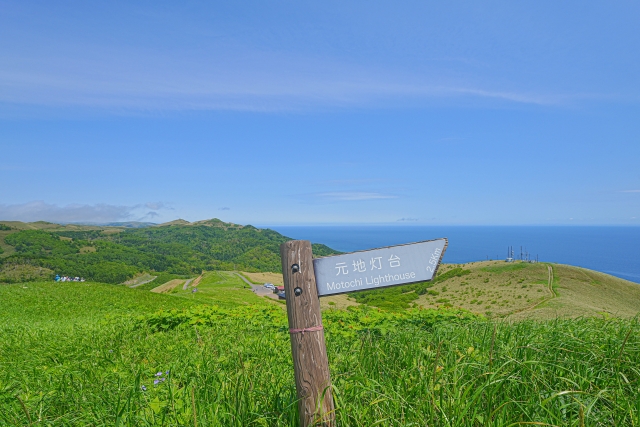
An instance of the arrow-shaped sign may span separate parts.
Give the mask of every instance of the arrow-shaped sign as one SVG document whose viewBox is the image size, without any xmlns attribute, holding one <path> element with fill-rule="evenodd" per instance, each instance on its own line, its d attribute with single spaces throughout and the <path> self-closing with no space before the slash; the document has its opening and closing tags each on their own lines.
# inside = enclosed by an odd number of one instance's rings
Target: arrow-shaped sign
<svg viewBox="0 0 640 427">
<path fill-rule="evenodd" d="M 413 243 L 313 259 L 318 296 L 324 296 L 412 283 L 432 280 L 435 274 L 448 244 L 447 238 Z"/>
</svg>

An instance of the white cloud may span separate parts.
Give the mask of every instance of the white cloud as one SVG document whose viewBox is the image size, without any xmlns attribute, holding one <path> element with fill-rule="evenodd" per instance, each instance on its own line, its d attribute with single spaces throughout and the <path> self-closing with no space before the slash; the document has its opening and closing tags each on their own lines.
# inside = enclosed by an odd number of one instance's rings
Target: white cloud
<svg viewBox="0 0 640 427">
<path fill-rule="evenodd" d="M 626 193 L 640 193 L 640 190 L 622 190 L 619 192 Z"/>
<path fill-rule="evenodd" d="M 159 216 L 157 210 L 168 209 L 163 202 L 148 203 L 131 206 L 103 204 L 72 204 L 61 206 L 40 201 L 33 201 L 24 204 L 0 205 L 0 220 L 8 220 L 28 222 L 40 221 L 59 222 L 88 222 L 97 223 L 134 220 L 147 220 Z M 152 209 L 144 213 L 143 208 Z"/>
</svg>

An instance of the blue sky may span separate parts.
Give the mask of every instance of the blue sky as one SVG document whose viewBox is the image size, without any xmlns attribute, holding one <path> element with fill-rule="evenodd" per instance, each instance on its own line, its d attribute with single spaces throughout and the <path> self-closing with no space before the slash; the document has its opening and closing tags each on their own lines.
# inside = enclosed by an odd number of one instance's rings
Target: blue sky
<svg viewBox="0 0 640 427">
<path fill-rule="evenodd" d="M 159 222 L 182 218 L 192 221 L 214 217 L 238 223 L 275 224 L 383 223 L 388 224 L 636 224 L 640 223 L 640 38 L 637 27 L 640 5 L 636 2 L 256 2 L 45 2 L 0 0 L 0 219 L 101 222 L 131 220 Z"/>
</svg>

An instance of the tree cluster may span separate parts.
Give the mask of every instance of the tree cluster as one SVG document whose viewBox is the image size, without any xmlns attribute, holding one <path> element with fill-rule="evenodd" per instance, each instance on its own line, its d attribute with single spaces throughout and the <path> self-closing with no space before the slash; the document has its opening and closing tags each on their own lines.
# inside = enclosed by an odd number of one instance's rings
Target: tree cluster
<svg viewBox="0 0 640 427">
<path fill-rule="evenodd" d="M 203 225 L 173 225 L 169 226 L 129 229 L 116 233 L 101 230 L 52 232 L 39 230 L 26 230 L 11 234 L 4 241 L 15 248 L 16 252 L 3 260 L 3 264 L 28 264 L 48 269 L 60 275 L 80 276 L 90 280 L 112 283 L 121 283 L 140 272 L 166 273 L 180 275 L 198 274 L 203 270 L 231 270 L 280 272 L 279 245 L 289 239 L 273 230 L 251 227 L 215 227 Z M 326 246 L 313 244 L 314 254 L 321 256 L 337 253 Z"/>
</svg>

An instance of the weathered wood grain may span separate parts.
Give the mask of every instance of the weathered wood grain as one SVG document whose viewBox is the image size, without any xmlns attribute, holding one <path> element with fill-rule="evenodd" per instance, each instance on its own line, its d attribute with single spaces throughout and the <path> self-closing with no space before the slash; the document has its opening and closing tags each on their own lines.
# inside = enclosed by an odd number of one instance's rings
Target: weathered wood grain
<svg viewBox="0 0 640 427">
<path fill-rule="evenodd" d="M 330 376 L 323 329 L 307 332 L 290 334 L 297 394 L 299 401 L 300 425 L 304 427 L 315 425 L 335 426 L 334 406 L 331 391 Z M 305 329 L 322 325 L 319 299 L 317 291 L 312 259 L 312 249 L 309 241 L 289 241 L 282 244 L 280 248 L 288 318 L 290 329 Z M 296 263 L 300 270 L 296 272 L 291 267 Z M 301 288 L 300 296 L 294 293 L 297 287 Z"/>
</svg>

